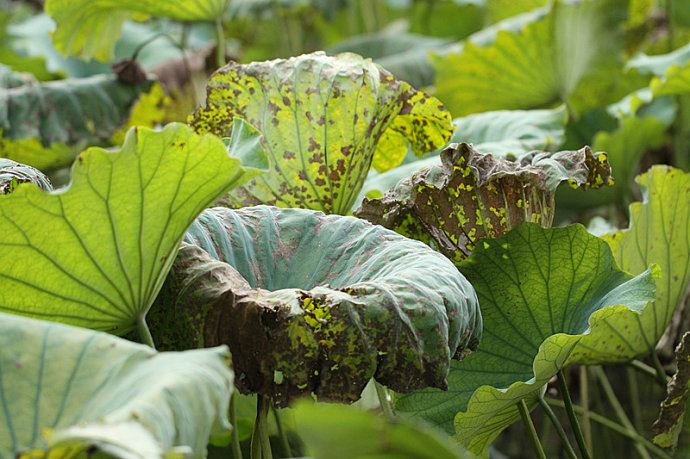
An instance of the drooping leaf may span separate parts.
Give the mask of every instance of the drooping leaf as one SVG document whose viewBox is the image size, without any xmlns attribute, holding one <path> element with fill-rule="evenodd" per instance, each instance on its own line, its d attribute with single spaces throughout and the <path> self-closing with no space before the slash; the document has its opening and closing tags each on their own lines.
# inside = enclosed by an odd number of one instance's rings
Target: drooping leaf
<svg viewBox="0 0 690 459">
<path fill-rule="evenodd" d="M 675 352 L 677 366 L 677 370 L 668 385 L 666 398 L 662 401 L 659 415 L 653 426 L 654 434 L 654 443 L 664 448 L 675 449 L 687 410 L 688 398 L 690 390 L 690 332 L 686 332 L 683 337 Z"/>
<path fill-rule="evenodd" d="M 551 150 L 561 145 L 564 140 L 567 117 L 565 106 L 550 110 L 521 110 L 488 112 L 475 114 L 453 120 L 455 130 L 450 141 L 470 143 L 478 151 L 503 157 L 509 155 L 518 156 L 536 150 Z M 370 171 L 354 207 L 359 206 L 365 197 L 380 197 L 401 180 L 424 168 L 441 164 L 440 150 L 429 157 L 408 163 L 381 174 Z"/>
<path fill-rule="evenodd" d="M 40 83 L 21 74 L 21 78 L 6 89 L 0 89 L 0 155 L 16 161 L 44 169 L 51 169 L 68 165 L 78 150 L 89 144 L 107 141 L 113 133 L 127 118 L 130 108 L 140 94 L 148 88 L 149 84 L 131 85 L 118 82 L 115 76 L 103 75 L 80 79 L 72 79 Z"/>
<path fill-rule="evenodd" d="M 436 94 L 455 116 L 491 110 L 538 108 L 560 101 L 564 102 L 577 88 L 582 79 L 602 56 L 615 56 L 615 52 L 607 48 L 616 46 L 610 34 L 608 20 L 609 2 L 586 0 L 580 2 L 556 1 L 545 16 L 537 15 L 519 31 L 500 31 L 491 43 L 480 45 L 469 39 L 460 50 L 442 55 L 432 55 L 432 62 L 436 71 Z"/>
<path fill-rule="evenodd" d="M 4 194 L 8 194 L 14 191 L 19 184 L 24 183 L 33 183 L 45 191 L 52 191 L 52 186 L 48 178 L 38 170 L 32 167 L 17 163 L 8 159 L 0 158 L 0 195 Z"/>
<path fill-rule="evenodd" d="M 643 202 L 633 203 L 630 207 L 631 223 L 629 229 L 605 236 L 611 247 L 617 262 L 626 271 L 635 274 L 642 272 L 651 264 L 660 266 L 660 278 L 657 283 L 657 297 L 652 307 L 646 308 L 638 318 L 634 327 L 627 328 L 627 323 L 616 322 L 615 318 L 606 319 L 607 326 L 621 335 L 621 343 L 629 353 L 641 354 L 651 351 L 663 333 L 686 290 L 690 277 L 690 174 L 665 166 L 655 166 L 637 178 L 637 182 L 641 186 L 644 198 Z"/>
<path fill-rule="evenodd" d="M 474 456 L 432 430 L 401 419 L 391 423 L 384 418 L 373 413 L 347 406 L 301 402 L 294 408 L 295 424 L 297 432 L 304 443 L 310 456 L 316 459 L 362 459 L 375 457 L 381 459 L 468 459 Z"/>
<path fill-rule="evenodd" d="M 124 23 L 128 19 L 143 19 L 149 16 L 166 17 L 174 20 L 188 22 L 203 21 L 214 22 L 223 15 L 227 2 L 226 0 L 168 0 L 164 1 L 146 0 L 101 0 L 96 2 L 89 0 L 47 0 L 45 10 L 55 21 L 57 25 L 53 35 L 53 41 L 57 49 L 64 54 L 77 55 L 87 60 L 91 58 L 104 61 L 109 60 Z"/>
<path fill-rule="evenodd" d="M 618 269 L 607 243 L 588 233 L 581 225 L 548 229 L 526 222 L 497 240 L 485 240 L 460 267 L 477 291 L 484 320 L 484 336 L 477 351 L 461 362 L 453 362 L 449 376 L 449 390 L 445 392 L 430 389 L 399 397 L 396 407 L 407 414 L 426 419 L 449 430 L 455 425 L 456 437 L 473 452 L 485 455 L 489 446 L 500 432 L 519 418 L 516 404 L 523 398 L 531 406 L 543 392 L 545 384 L 567 363 L 572 352 L 576 351 L 582 341 L 597 342 L 602 349 L 617 355 L 617 342 L 611 338 L 614 333 L 599 324 L 603 317 L 636 314 L 654 299 L 654 283 L 649 271 L 634 278 Z M 592 356 L 587 363 L 600 363 L 607 360 Z M 636 327 L 634 320 L 629 320 L 629 328 Z"/>
<path fill-rule="evenodd" d="M 522 156 L 518 161 L 502 160 L 491 155 L 479 153 L 470 144 L 453 144 L 441 153 L 442 164 L 424 169 L 403 180 L 379 199 L 365 199 L 355 215 L 394 230 L 404 235 L 428 243 L 456 262 L 465 259 L 473 249 L 476 241 L 488 237 L 497 237 L 524 221 L 550 226 L 554 215 L 555 203 L 555 191 L 559 184 L 566 181 L 576 188 L 596 188 L 611 183 L 609 164 L 605 153 L 594 153 L 587 147 L 577 151 L 564 151 L 556 153 L 534 153 Z"/>
<path fill-rule="evenodd" d="M 0 407 L 0 458 L 80 458 L 100 452 L 112 457 L 139 459 L 158 457 L 205 457 L 209 435 L 229 429 L 227 414 L 233 379 L 227 364 L 229 356 L 226 348 L 220 348 L 159 354 L 147 346 L 132 343 L 106 334 L 54 323 L 0 313 Z"/>
<path fill-rule="evenodd" d="M 195 244 L 182 247 L 151 318 L 152 332 L 158 344 L 190 347 L 229 344 L 238 388 L 242 391 L 264 393 L 283 406 L 296 396 L 313 393 L 322 400 L 356 401 L 371 377 L 401 393 L 428 386 L 444 387 L 450 359 L 462 357 L 477 345 L 481 332 L 481 317 L 472 287 L 448 260 L 425 245 L 359 219 L 305 210 L 259 206 L 236 210 L 216 208 L 205 211 L 188 232 L 186 241 Z"/>
<path fill-rule="evenodd" d="M 574 208 L 590 208 L 611 203 L 627 204 L 631 199 L 632 193 L 633 179 L 639 165 L 639 161 L 645 152 L 660 147 L 666 139 L 666 125 L 654 117 L 632 117 L 621 118 L 618 128 L 612 132 L 602 131 L 596 134 L 593 141 L 593 149 L 600 151 L 606 151 L 616 182 L 611 186 L 591 194 L 585 201 L 577 190 L 560 189 L 557 198 L 558 202 Z"/>
<path fill-rule="evenodd" d="M 72 184 L 66 189 L 47 194 L 34 187 L 19 187 L 12 194 L 0 197 L 0 311 L 43 318 L 121 334 L 130 330 L 143 319 L 162 284 L 186 229 L 201 210 L 233 186 L 240 184 L 256 173 L 255 169 L 242 168 L 239 159 L 229 157 L 222 142 L 213 136 L 198 136 L 186 125 L 172 124 L 160 131 L 133 128 L 118 154 L 94 147 L 81 154 L 72 170 Z"/>
<path fill-rule="evenodd" d="M 388 140 L 404 137 L 416 153 L 426 153 L 444 145 L 452 133 L 451 117 L 437 100 L 392 77 L 389 73 L 367 60 L 352 54 L 329 57 L 320 52 L 284 60 L 276 60 L 245 65 L 231 64 L 217 71 L 209 82 L 206 107 L 197 111 L 191 119 L 192 126 L 199 132 L 210 132 L 223 137 L 230 135 L 234 117 L 244 118 L 264 135 L 262 143 L 270 162 L 270 171 L 231 193 L 230 200 L 235 206 L 262 204 L 323 210 L 330 213 L 347 213 L 356 198 L 372 162 L 380 138 L 385 135 Z M 401 160 L 407 150 L 407 145 L 397 157 Z M 399 152 L 404 144 L 397 142 Z"/>
</svg>

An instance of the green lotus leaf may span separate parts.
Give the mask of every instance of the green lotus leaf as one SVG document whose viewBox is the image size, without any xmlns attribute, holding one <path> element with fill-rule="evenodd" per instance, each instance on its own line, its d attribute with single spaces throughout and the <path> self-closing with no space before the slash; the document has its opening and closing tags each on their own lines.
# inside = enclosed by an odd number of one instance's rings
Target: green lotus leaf
<svg viewBox="0 0 690 459">
<path fill-rule="evenodd" d="M 152 332 L 158 344 L 192 347 L 226 344 L 230 346 L 239 391 L 266 394 L 282 406 L 298 395 L 315 394 L 320 400 L 355 401 L 371 377 L 401 393 L 429 386 L 445 388 L 450 358 L 460 358 L 476 347 L 481 333 L 481 318 L 473 289 L 450 261 L 425 245 L 359 219 L 305 210 L 260 206 L 234 210 L 219 207 L 205 211 L 190 228 L 185 239 L 190 245 L 183 246 L 151 316 Z"/>
<path fill-rule="evenodd" d="M 33 183 L 45 191 L 52 191 L 52 186 L 49 180 L 43 173 L 32 167 L 17 163 L 8 159 L 0 158 L 0 195 L 12 193 L 20 183 Z"/>
<path fill-rule="evenodd" d="M 642 189 L 644 201 L 633 203 L 630 207 L 631 223 L 629 229 L 604 236 L 609 243 L 616 259 L 622 269 L 634 274 L 641 273 L 650 263 L 660 266 L 660 278 L 657 282 L 657 294 L 655 303 L 634 317 L 634 327 L 628 327 L 629 319 L 613 317 L 605 319 L 605 326 L 619 335 L 617 341 L 628 357 L 646 353 L 653 349 L 666 328 L 683 296 L 690 281 L 690 181 L 690 173 L 664 166 L 654 166 L 646 173 L 636 178 Z M 576 354 L 571 357 L 572 362 L 588 362 L 589 354 L 599 352 L 597 343 L 593 342 L 586 348 L 582 346 L 582 354 Z"/>
<path fill-rule="evenodd" d="M 690 389 L 690 332 L 685 332 L 675 352 L 676 357 L 677 369 L 667 388 L 667 397 L 662 401 L 660 413 L 653 426 L 654 434 L 654 443 L 664 448 L 675 449 L 682 429 L 687 408 Z"/>
<path fill-rule="evenodd" d="M 129 19 L 141 20 L 149 16 L 166 17 L 174 20 L 188 22 L 203 21 L 214 22 L 223 15 L 228 0 L 168 0 L 163 2 L 154 0 L 101 0 L 96 2 L 89 0 L 46 0 L 45 11 L 56 21 L 56 28 L 52 36 L 56 49 L 66 55 L 77 55 L 86 60 L 93 58 L 103 61 L 109 60 L 112 56 L 116 41 L 120 36 L 123 23 Z"/>
<path fill-rule="evenodd" d="M 501 431 L 520 418 L 516 404 L 523 398 L 532 407 L 550 379 L 564 367 L 570 355 L 584 339 L 597 342 L 615 354 L 617 342 L 609 342 L 612 331 L 598 326 L 601 318 L 626 313 L 636 314 L 654 299 L 654 283 L 650 270 L 634 278 L 619 269 L 606 242 L 590 234 L 580 225 L 548 229 L 532 223 L 524 223 L 498 239 L 483 241 L 459 267 L 477 291 L 484 320 L 484 336 L 477 350 L 461 362 L 453 362 L 449 376 L 449 388 L 447 392 L 430 389 L 399 397 L 396 404 L 398 410 L 433 422 L 450 430 L 454 422 L 457 439 L 474 453 L 485 455 L 489 446 Z M 636 327 L 635 321 L 629 320 L 628 329 Z M 588 363 L 602 363 L 592 358 Z"/>
<path fill-rule="evenodd" d="M 119 153 L 111 153 L 99 148 L 90 148 L 80 155 L 72 170 L 72 184 L 67 188 L 48 194 L 32 186 L 20 186 L 11 194 L 0 197 L 0 311 L 48 319 L 120 334 L 130 331 L 137 323 L 142 324 L 146 313 L 164 281 L 185 231 L 199 212 L 225 192 L 256 174 L 257 170 L 242 168 L 239 159 L 230 157 L 221 141 L 213 136 L 198 136 L 184 124 L 171 124 L 159 132 L 144 128 L 131 130 Z"/>
<path fill-rule="evenodd" d="M 320 52 L 283 60 L 258 62 L 245 65 L 231 64 L 217 71 L 209 81 L 206 107 L 198 110 L 190 119 L 190 124 L 200 133 L 210 132 L 222 137 L 230 135 L 234 117 L 244 118 L 264 135 L 262 145 L 269 159 L 270 171 L 231 193 L 230 200 L 236 207 L 259 204 L 306 208 L 341 214 L 349 212 L 376 154 L 384 157 L 376 162 L 390 168 L 404 158 L 409 143 L 415 152 L 422 154 L 445 145 L 452 132 L 451 116 L 437 100 L 398 80 L 369 60 L 350 54 L 329 57 Z"/>
<path fill-rule="evenodd" d="M 536 150 L 549 150 L 560 145 L 564 142 L 567 117 L 565 106 L 549 110 L 521 110 L 486 112 L 471 115 L 453 120 L 455 129 L 450 142 L 460 142 L 471 143 L 476 150 L 502 157 L 509 155 L 518 156 Z M 380 197 L 401 180 L 424 168 L 441 164 L 440 150 L 426 158 L 406 163 L 381 175 L 371 170 L 357 200 L 355 206 L 359 206 L 365 197 Z"/>
<path fill-rule="evenodd" d="M 89 144 L 106 142 L 128 117 L 130 109 L 137 99 L 149 86 L 148 82 L 138 85 L 119 83 L 114 75 L 99 75 L 87 78 L 62 80 L 40 83 L 31 78 L 17 80 L 8 89 L 0 89 L 0 155 L 13 160 L 45 170 L 68 166 L 80 148 Z"/>
<path fill-rule="evenodd" d="M 227 347 L 183 352 L 158 353 L 150 348 L 101 333 L 65 325 L 0 313 L 0 458 L 80 458 L 100 452 L 112 457 L 139 459 L 170 456 L 206 458 L 206 446 L 210 435 L 220 433 L 230 427 L 226 418 L 234 378 L 227 364 L 229 357 Z"/>
<path fill-rule="evenodd" d="M 426 242 L 456 262 L 465 259 L 474 248 L 476 241 L 488 237 L 497 237 L 524 221 L 550 226 L 553 219 L 555 207 L 555 189 L 566 180 L 571 186 L 585 189 L 598 187 L 612 182 L 606 153 L 594 153 L 587 147 L 577 151 L 565 151 L 554 153 L 536 152 L 523 156 L 517 161 L 499 159 L 490 154 L 478 153 L 470 144 L 453 144 L 441 153 L 441 165 L 424 169 L 403 180 L 379 199 L 365 199 L 355 215 L 394 230 L 406 236 Z"/>
<path fill-rule="evenodd" d="M 436 72 L 436 94 L 456 117 L 491 110 L 537 108 L 568 100 L 568 96 L 574 92 L 587 73 L 591 71 L 602 57 L 615 55 L 615 51 L 608 49 L 615 46 L 616 42 L 610 35 L 609 12 L 611 2 L 586 0 L 581 2 L 556 1 L 546 15 L 535 15 L 520 31 L 500 31 L 489 44 L 478 44 L 471 38 L 456 52 L 430 56 Z"/>
<path fill-rule="evenodd" d="M 319 459 L 362 459 L 374 457 L 384 459 L 467 459 L 475 457 L 429 428 L 401 419 L 390 422 L 374 413 L 348 406 L 310 403 L 305 401 L 298 404 L 293 410 L 296 430 L 304 442 L 310 458 Z"/>
<path fill-rule="evenodd" d="M 487 17 L 488 16 L 487 20 L 492 23 L 504 20 L 545 6 L 549 2 L 546 0 L 486 0 Z"/>
<path fill-rule="evenodd" d="M 643 73 L 655 75 L 650 85 L 650 87 L 654 96 L 685 94 L 690 93 L 690 43 L 669 53 L 661 55 L 650 56 L 642 54 L 630 60 L 627 67 L 633 68 Z"/>
</svg>

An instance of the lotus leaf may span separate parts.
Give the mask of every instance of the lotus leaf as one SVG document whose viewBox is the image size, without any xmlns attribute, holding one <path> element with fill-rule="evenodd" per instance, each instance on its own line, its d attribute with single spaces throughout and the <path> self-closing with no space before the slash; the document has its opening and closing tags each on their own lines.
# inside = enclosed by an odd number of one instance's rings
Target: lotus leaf
<svg viewBox="0 0 690 459">
<path fill-rule="evenodd" d="M 121 334 L 130 331 L 138 323 L 143 326 L 144 317 L 165 279 L 186 229 L 202 210 L 230 188 L 258 173 L 256 169 L 242 168 L 239 159 L 230 157 L 219 138 L 195 135 L 187 125 L 173 123 L 162 130 L 131 129 L 119 153 L 114 153 L 98 148 L 91 148 L 81 154 L 72 169 L 72 184 L 67 188 L 49 194 L 33 186 L 20 186 L 11 194 L 0 197 L 0 311 L 43 318 Z"/>
<path fill-rule="evenodd" d="M 146 459 L 156 457 L 205 457 L 209 436 L 230 428 L 226 416 L 232 388 L 232 374 L 227 365 L 229 355 L 226 348 L 221 348 L 159 354 L 147 346 L 136 344 L 105 334 L 75 327 L 0 313 L 0 458 L 82 458 L 100 452 L 112 457 L 131 459 Z"/>
<path fill-rule="evenodd" d="M 631 223 L 629 229 L 603 236 L 610 244 L 616 260 L 625 271 L 636 274 L 642 272 L 651 264 L 657 264 L 660 269 L 656 301 L 641 313 L 630 318 L 611 317 L 602 321 L 608 329 L 616 331 L 619 336 L 617 340 L 621 349 L 618 360 L 650 352 L 664 332 L 687 289 L 690 279 L 690 173 L 666 166 L 655 166 L 637 178 L 643 192 L 644 200 L 630 205 Z M 589 361 L 591 353 L 598 353 L 598 343 L 593 342 L 581 347 L 584 354 L 571 356 L 572 362 Z M 634 320 L 635 324 L 633 328 L 628 327 L 629 320 Z"/>
<path fill-rule="evenodd" d="M 618 333 L 607 328 L 601 322 L 604 317 L 636 315 L 655 299 L 654 282 L 650 270 L 634 277 L 619 269 L 606 242 L 590 234 L 580 225 L 550 229 L 531 223 L 523 223 L 499 239 L 485 240 L 476 247 L 470 257 L 459 266 L 477 291 L 484 319 L 484 337 L 477 351 L 461 362 L 453 362 L 449 376 L 449 390 L 445 392 L 430 389 L 403 396 L 395 404 L 399 410 L 449 428 L 454 424 L 457 438 L 473 452 L 485 455 L 489 446 L 500 432 L 519 418 L 517 404 L 522 398 L 532 407 L 551 378 L 565 366 L 571 353 L 577 352 L 581 341 L 597 342 L 602 352 L 589 358 L 591 364 L 606 362 L 604 351 L 616 354 Z M 628 320 L 626 331 L 638 326 L 634 320 Z"/>
<path fill-rule="evenodd" d="M 577 151 L 565 151 L 554 153 L 533 153 L 523 156 L 517 161 L 499 159 L 490 154 L 478 153 L 470 144 L 453 144 L 441 153 L 441 165 L 424 169 L 403 180 L 379 199 L 365 199 L 355 215 L 432 245 L 455 262 L 465 259 L 473 249 L 476 241 L 488 237 L 497 237 L 524 221 L 550 226 L 554 215 L 554 197 L 557 186 L 564 181 L 584 189 L 612 183 L 606 153 L 594 153 L 587 147 Z"/>
<path fill-rule="evenodd" d="M 473 288 L 447 259 L 425 245 L 359 219 L 305 210 L 259 206 L 236 210 L 216 208 L 205 211 L 187 232 L 186 240 L 151 316 L 152 332 L 160 345 L 182 343 L 188 347 L 229 344 L 232 354 L 237 387 L 244 392 L 256 392 L 271 396 L 279 405 L 286 405 L 294 396 L 313 393 L 322 400 L 355 401 L 371 377 L 401 393 L 429 386 L 445 388 L 450 358 L 460 358 L 477 346 L 481 333 L 481 318 Z"/>
<path fill-rule="evenodd" d="M 230 136 L 234 117 L 240 117 L 246 120 L 264 136 L 262 143 L 270 162 L 270 172 L 258 177 L 230 194 L 230 201 L 236 207 L 259 204 L 306 208 L 342 214 L 350 211 L 373 160 L 381 167 L 394 167 L 405 157 L 409 143 L 416 153 L 425 153 L 445 145 L 452 132 L 451 117 L 438 100 L 416 90 L 370 61 L 353 54 L 347 54 L 331 57 L 319 52 L 288 59 L 253 63 L 245 65 L 231 64 L 219 70 L 212 76 L 208 86 L 206 107 L 199 109 L 189 121 L 198 133 L 210 132 L 222 137 Z"/>
<path fill-rule="evenodd" d="M 0 158 L 0 194 L 10 194 L 21 183 L 33 183 L 45 191 L 52 191 L 52 186 L 49 180 L 43 173 L 32 167 L 17 163 L 8 159 Z"/>
<path fill-rule="evenodd" d="M 167 17 L 174 20 L 187 22 L 198 21 L 214 22 L 223 15 L 228 0 L 168 0 L 164 1 L 150 0 L 47 0 L 45 10 L 55 21 L 57 26 L 52 38 L 55 46 L 62 54 L 77 55 L 87 60 L 90 58 L 105 61 L 112 57 L 113 50 L 118 39 L 124 22 L 128 19 L 145 19 L 149 15 Z"/>
</svg>

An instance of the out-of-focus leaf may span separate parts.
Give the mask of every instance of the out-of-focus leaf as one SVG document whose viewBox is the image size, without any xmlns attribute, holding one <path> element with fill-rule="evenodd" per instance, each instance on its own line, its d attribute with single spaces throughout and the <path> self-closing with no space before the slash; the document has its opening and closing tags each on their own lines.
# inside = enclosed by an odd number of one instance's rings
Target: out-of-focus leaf
<svg viewBox="0 0 690 459">
<path fill-rule="evenodd" d="M 295 426 L 311 457 L 315 459 L 369 459 L 374 457 L 380 459 L 468 459 L 475 456 L 462 450 L 458 445 L 430 429 L 402 419 L 391 422 L 380 416 L 373 413 L 347 406 L 301 402 L 294 408 Z"/>
<path fill-rule="evenodd" d="M 402 137 L 420 155 L 445 145 L 453 132 L 450 115 L 437 100 L 396 79 L 371 61 L 352 54 L 329 57 L 319 52 L 285 60 L 258 62 L 245 65 L 231 64 L 217 71 L 209 82 L 206 107 L 198 110 L 189 121 L 199 133 L 211 132 L 222 137 L 230 136 L 234 117 L 244 118 L 263 135 L 262 144 L 270 162 L 270 171 L 231 193 L 229 199 L 234 206 L 261 204 L 307 208 L 342 214 L 349 211 L 358 194 L 376 153 L 379 157 L 377 164 L 392 167 L 404 157 Z M 389 143 L 377 148 L 383 135 Z"/>
<path fill-rule="evenodd" d="M 254 175 L 257 170 L 242 168 L 239 159 L 231 158 L 220 140 L 212 136 L 198 136 L 187 126 L 173 123 L 160 132 L 144 128 L 131 130 L 119 153 L 111 153 L 99 148 L 91 148 L 80 155 L 72 170 L 72 184 L 66 189 L 47 194 L 35 187 L 19 187 L 11 194 L 0 198 L 0 311 L 48 319 L 120 334 L 128 332 L 143 320 L 174 260 L 178 245 L 186 229 L 200 211 L 229 189 Z"/>
<path fill-rule="evenodd" d="M 0 313 L 0 402 L 0 457 L 34 459 L 58 457 L 68 459 L 103 453 L 109 457 L 136 459 L 171 457 L 204 458 L 210 434 L 229 429 L 227 414 L 233 378 L 227 364 L 229 356 L 226 348 L 221 348 L 159 354 L 147 346 L 132 343 L 106 334 L 54 323 Z"/>
<path fill-rule="evenodd" d="M 642 54 L 632 59 L 628 62 L 628 67 L 635 69 L 642 73 L 651 74 L 655 76 L 650 84 L 650 88 L 653 96 L 674 95 L 690 93 L 690 42 L 688 44 L 667 54 L 651 56 Z"/>
<path fill-rule="evenodd" d="M 594 153 L 587 147 L 577 151 L 564 151 L 556 153 L 537 152 L 523 156 L 517 161 L 501 160 L 491 155 L 477 152 L 471 145 L 453 144 L 441 154 L 442 164 L 424 169 L 403 180 L 379 199 L 365 199 L 355 215 L 394 230 L 404 235 L 430 244 L 455 262 L 464 260 L 475 247 L 475 242 L 484 238 L 498 237 L 524 221 L 550 226 L 553 218 L 555 206 L 554 197 L 557 186 L 566 180 L 572 186 L 585 189 L 610 184 L 610 169 L 605 153 Z"/>
<path fill-rule="evenodd" d="M 588 233 L 580 224 L 562 228 L 545 229 L 535 224 L 524 223 L 497 240 L 484 240 L 459 267 L 477 290 L 484 319 L 484 336 L 477 351 L 461 362 L 453 362 L 449 376 L 449 390 L 445 392 L 429 389 L 400 397 L 396 404 L 397 409 L 415 417 L 420 417 L 451 430 L 454 421 L 457 439 L 473 452 L 485 455 L 489 446 L 501 431 L 519 419 L 517 404 L 522 398 L 532 407 L 550 379 L 567 364 L 570 354 L 577 351 L 583 341 L 597 342 L 601 350 L 616 355 L 618 343 L 610 338 L 615 334 L 600 324 L 603 317 L 627 316 L 629 329 L 636 326 L 633 316 L 654 300 L 654 282 L 649 270 L 635 278 L 618 269 L 607 243 Z M 607 362 L 605 353 L 591 355 L 586 363 L 593 364 Z"/>
<path fill-rule="evenodd" d="M 154 83 L 148 91 L 140 96 L 132 106 L 127 119 L 113 134 L 111 140 L 115 144 L 120 144 L 124 141 L 127 131 L 132 127 L 155 127 L 164 121 L 166 117 L 168 108 L 172 106 L 173 102 L 171 98 L 167 95 L 159 83 Z"/>
<path fill-rule="evenodd" d="M 149 87 L 149 83 L 131 85 L 118 82 L 115 76 L 103 75 L 80 79 L 72 79 L 40 83 L 23 74 L 11 74 L 6 77 L 6 89 L 0 89 L 0 155 L 27 164 L 44 169 L 51 169 L 67 165 L 78 149 L 88 144 L 107 141 L 128 116 L 130 108 L 140 94 Z"/>
<path fill-rule="evenodd" d="M 45 10 L 55 21 L 57 26 L 53 36 L 53 43 L 62 54 L 77 55 L 85 59 L 94 58 L 105 62 L 111 58 L 115 44 L 120 35 L 123 24 L 128 19 L 144 19 L 149 16 L 166 17 L 174 20 L 188 22 L 202 21 L 213 22 L 222 17 L 227 4 L 227 0 L 168 0 L 164 1 L 148 0 L 47 0 Z"/>
<path fill-rule="evenodd" d="M 268 395 L 282 406 L 295 397 L 312 393 L 323 400 L 356 401 L 371 377 L 401 393 L 425 387 L 445 387 L 450 360 L 464 356 L 477 346 L 481 333 L 481 316 L 473 289 L 450 261 L 425 245 L 359 219 L 305 210 L 259 206 L 235 210 L 220 208 L 206 210 L 187 232 L 186 242 L 195 244 L 183 246 L 150 319 L 152 332 L 158 343 L 189 347 L 229 344 L 232 354 L 237 387 L 242 391 Z"/>
<path fill-rule="evenodd" d="M 428 86 L 434 82 L 434 70 L 428 56 L 431 50 L 440 50 L 450 44 L 453 40 L 406 33 L 400 33 L 396 29 L 375 34 L 354 37 L 330 47 L 328 51 L 332 53 L 352 52 L 372 59 L 399 79 L 406 81 L 416 87 Z"/>
<path fill-rule="evenodd" d="M 660 278 L 657 284 L 657 295 L 654 305 L 644 310 L 633 327 L 606 318 L 607 326 L 618 333 L 620 344 L 628 352 L 644 353 L 652 350 L 663 333 L 686 290 L 690 279 L 690 173 L 684 173 L 680 170 L 664 166 L 655 166 L 637 178 L 643 192 L 644 200 L 630 205 L 631 224 L 629 229 L 605 236 L 611 246 L 617 261 L 625 271 L 635 274 L 642 272 L 651 264 L 657 264 L 660 268 Z"/>
<path fill-rule="evenodd" d="M 675 352 L 677 366 L 677 370 L 667 387 L 667 396 L 661 404 L 661 409 L 658 417 L 653 426 L 655 435 L 653 441 L 659 446 L 673 450 L 677 444 L 687 409 L 690 386 L 690 332 L 686 332 L 682 338 Z"/>
<path fill-rule="evenodd" d="M 18 163 L 4 158 L 0 158 L 0 195 L 4 194 L 8 194 L 14 191 L 19 184 L 24 183 L 32 183 L 45 191 L 52 191 L 52 186 L 49 180 L 45 175 L 35 168 Z"/>
<path fill-rule="evenodd" d="M 489 23 L 495 23 L 536 9 L 545 6 L 548 2 L 548 0 L 486 0 L 487 19 Z"/>
<path fill-rule="evenodd" d="M 500 31 L 491 42 L 479 45 L 470 38 L 460 51 L 431 57 L 436 71 L 436 94 L 455 116 L 491 110 L 536 108 L 566 100 L 587 73 L 597 66 L 601 58 L 615 56 L 615 41 L 611 37 L 608 11 L 610 2 L 586 0 L 580 2 L 555 1 L 546 16 L 534 15 L 531 21 L 518 31 Z"/>
<path fill-rule="evenodd" d="M 470 143 L 478 151 L 501 157 L 509 155 L 518 156 L 537 150 L 551 150 L 563 144 L 567 119 L 565 106 L 550 110 L 522 110 L 489 112 L 470 115 L 453 121 L 455 130 L 450 141 Z M 365 197 L 380 197 L 402 179 L 410 176 L 416 171 L 432 166 L 441 164 L 439 150 L 427 158 L 404 164 L 382 174 L 370 171 L 354 207 L 359 206 Z"/>
</svg>

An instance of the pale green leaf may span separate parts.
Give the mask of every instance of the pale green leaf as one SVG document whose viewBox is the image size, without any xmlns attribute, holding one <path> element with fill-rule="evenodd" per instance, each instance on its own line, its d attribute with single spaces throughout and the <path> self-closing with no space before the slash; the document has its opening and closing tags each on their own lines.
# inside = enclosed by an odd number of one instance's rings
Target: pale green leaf
<svg viewBox="0 0 690 459">
<path fill-rule="evenodd" d="M 197 136 L 187 125 L 171 124 L 159 132 L 144 128 L 131 130 L 119 153 L 110 153 L 100 148 L 91 148 L 80 155 L 72 170 L 72 184 L 67 188 L 49 194 L 31 186 L 20 186 L 11 194 L 0 197 L 0 311 L 49 319 L 121 334 L 130 330 L 143 319 L 164 280 L 185 230 L 201 210 L 229 189 L 255 175 L 256 169 L 242 169 L 239 159 L 229 157 L 223 143 L 213 136 Z"/>
<path fill-rule="evenodd" d="M 484 336 L 477 351 L 461 362 L 451 364 L 448 393 L 430 389 L 399 397 L 396 408 L 414 417 L 420 417 L 449 429 L 454 423 L 457 439 L 475 453 L 484 454 L 500 432 L 520 418 L 516 405 L 522 398 L 531 406 L 543 392 L 545 384 L 565 365 L 574 349 L 585 339 L 598 343 L 601 348 L 616 355 L 618 342 L 610 341 L 611 331 L 597 326 L 603 317 L 637 314 L 654 299 L 654 284 L 649 271 L 634 278 L 618 269 L 607 243 L 588 233 L 581 225 L 550 229 L 527 223 L 519 226 L 500 239 L 483 241 L 460 267 L 477 291 L 484 320 Z M 607 361 L 591 357 L 586 363 L 601 363 Z M 627 322 L 630 328 L 637 326 L 632 319 Z"/>
<path fill-rule="evenodd" d="M 621 322 L 613 318 L 606 320 L 608 327 L 619 335 L 618 341 L 628 355 L 642 354 L 652 350 L 663 333 L 685 292 L 690 280 L 690 196 L 690 174 L 665 166 L 655 166 L 637 178 L 643 192 L 644 201 L 634 203 L 630 206 L 631 222 L 629 229 L 605 236 L 611 246 L 617 261 L 625 271 L 635 274 L 642 272 L 651 264 L 659 265 L 660 278 L 657 282 L 657 294 L 655 303 L 637 316 L 633 327 L 629 327 L 628 322 Z M 587 353 L 580 358 L 573 357 L 573 361 L 587 360 Z M 596 342 L 590 345 L 596 348 Z"/>
<path fill-rule="evenodd" d="M 166 17 L 174 20 L 188 22 L 201 21 L 214 22 L 222 16 L 228 0 L 168 0 L 164 1 L 150 0 L 47 0 L 45 10 L 55 21 L 57 25 L 53 37 L 54 46 L 61 52 L 68 55 L 77 55 L 87 60 L 91 58 L 104 61 L 111 59 L 115 44 L 120 35 L 123 24 L 127 19 L 141 19 L 149 16 Z"/>
<path fill-rule="evenodd" d="M 398 156 L 386 161 L 394 165 L 400 155 L 399 137 L 403 136 L 415 152 L 422 154 L 445 145 L 452 132 L 451 116 L 436 99 L 416 90 L 370 61 L 353 54 L 346 54 L 331 58 L 320 52 L 287 59 L 253 63 L 245 65 L 231 64 L 217 71 L 209 82 L 206 107 L 198 110 L 189 121 L 199 133 L 211 132 L 224 138 L 230 134 L 234 117 L 244 118 L 263 135 L 262 145 L 269 159 L 270 171 L 229 194 L 229 199 L 233 206 L 269 204 L 281 207 L 302 207 L 342 214 L 348 212 L 356 198 L 372 162 L 379 140 L 388 131 L 387 138 L 397 138 L 393 152 Z M 387 153 L 386 146 L 382 146 L 379 155 Z"/>
<path fill-rule="evenodd" d="M 171 451 L 188 452 L 187 457 L 204 458 L 209 436 L 230 428 L 226 417 L 234 380 L 227 364 L 229 357 L 226 347 L 177 353 L 157 353 L 149 347 L 129 342 L 106 334 L 54 323 L 0 313 L 0 458 L 80 458 L 99 451 L 123 459 L 139 459 L 160 458 Z"/>
</svg>

